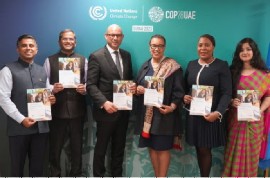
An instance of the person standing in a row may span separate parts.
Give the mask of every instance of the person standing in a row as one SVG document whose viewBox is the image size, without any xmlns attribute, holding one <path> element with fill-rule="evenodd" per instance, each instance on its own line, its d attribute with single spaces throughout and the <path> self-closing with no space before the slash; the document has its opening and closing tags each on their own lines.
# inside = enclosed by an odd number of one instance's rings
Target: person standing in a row
<svg viewBox="0 0 270 178">
<path fill-rule="evenodd" d="M 0 105 L 8 116 L 7 121 L 7 132 L 9 139 L 9 148 L 11 163 L 11 177 L 24 177 L 24 167 L 27 155 L 29 162 L 29 177 L 40 177 L 44 176 L 43 171 L 48 139 L 49 126 L 47 121 L 39 122 L 28 116 L 27 99 L 27 89 L 44 88 L 49 88 L 49 83 L 43 67 L 35 63 L 34 59 L 38 51 L 38 46 L 36 40 L 32 35 L 24 34 L 17 39 L 17 50 L 19 57 L 17 61 L 7 64 L 0 72 Z M 55 104 L 55 98 L 52 96 L 49 97 L 51 103 Z"/>
<path fill-rule="evenodd" d="M 186 140 L 188 144 L 195 146 L 196 150 L 200 174 L 203 177 L 209 177 L 212 163 L 212 157 L 211 150 L 215 147 L 224 146 L 226 141 L 225 128 L 225 120 L 221 120 L 231 100 L 232 88 L 230 70 L 227 62 L 214 57 L 215 41 L 214 37 L 208 34 L 205 34 L 199 37 L 197 48 L 199 59 L 190 61 L 185 72 L 186 90 L 186 94 L 184 97 L 184 102 L 186 105 L 190 104 L 192 97 L 191 95 L 192 91 L 192 85 L 200 85 L 213 86 L 214 88 L 212 102 L 212 106 L 210 114 L 202 116 L 188 115 L 186 122 L 187 123 L 186 130 Z"/>
<path fill-rule="evenodd" d="M 53 88 L 52 92 L 53 92 L 57 100 L 56 104 L 52 106 L 52 121 L 50 121 L 50 145 L 49 154 L 50 172 L 50 176 L 57 177 L 61 176 L 60 158 L 62 149 L 64 145 L 65 137 L 67 134 L 70 141 L 71 153 L 71 169 L 68 176 L 82 176 L 82 146 L 83 128 L 83 124 L 86 112 L 86 103 L 85 99 L 86 91 L 85 81 L 87 69 L 87 59 L 81 55 L 74 52 L 76 45 L 76 36 L 73 30 L 69 29 L 66 29 L 60 32 L 58 41 L 60 48 L 59 52 L 47 58 L 44 64 L 44 67 L 50 82 Z M 80 84 L 75 88 L 64 88 L 63 84 L 59 83 L 59 58 L 77 58 L 80 62 Z"/>
<path fill-rule="evenodd" d="M 164 56 L 166 45 L 166 40 L 164 36 L 160 35 L 153 35 L 149 42 L 149 49 L 152 57 L 144 63 L 138 73 L 136 81 L 137 85 L 137 96 L 136 111 L 137 118 L 136 123 L 135 134 L 141 135 L 139 142 L 139 147 L 149 147 L 149 153 L 154 171 L 155 177 L 166 177 L 170 162 L 170 149 L 173 149 L 174 137 L 175 137 L 180 135 L 181 121 L 181 117 L 178 106 L 181 104 L 184 94 L 183 81 L 183 71 L 180 65 L 174 59 Z M 145 88 L 148 88 L 145 76 L 163 77 L 165 78 L 164 89 L 164 98 L 162 107 L 159 108 L 150 106 L 144 106 L 144 98 Z M 156 80 L 156 88 L 157 89 L 158 84 Z"/>
<path fill-rule="evenodd" d="M 259 158 L 261 148 L 261 144 L 264 138 L 263 134 L 264 124 L 264 112 L 270 107 L 270 74 L 262 58 L 258 47 L 255 41 L 250 38 L 243 38 L 237 45 L 235 50 L 231 67 L 231 70 L 233 82 L 233 98 L 231 102 L 228 119 L 228 138 L 225 152 L 223 177 L 257 177 Z M 237 90 L 253 90 L 258 91 L 258 98 L 260 101 L 260 106 L 261 118 L 256 121 L 238 121 L 237 116 L 237 108 L 241 102 L 237 96 Z"/>
<path fill-rule="evenodd" d="M 133 78 L 132 66 L 130 53 L 127 51 L 119 48 L 122 42 L 124 35 L 120 26 L 113 24 L 108 27 L 105 36 L 107 43 L 104 47 L 90 54 L 89 59 L 87 82 L 87 91 L 93 101 L 93 117 L 97 124 L 97 134 L 96 132 L 97 141 L 95 146 L 93 164 L 93 175 L 96 177 L 104 177 L 106 172 L 105 165 L 105 156 L 109 142 L 111 141 L 111 161 L 110 165 L 112 177 L 122 177 L 123 167 L 122 169 L 126 139 L 126 132 L 128 127 L 129 115 L 129 111 L 119 111 L 113 103 L 113 80 L 132 80 Z M 131 92 L 135 93 L 136 86 L 134 85 L 129 88 Z"/>
</svg>

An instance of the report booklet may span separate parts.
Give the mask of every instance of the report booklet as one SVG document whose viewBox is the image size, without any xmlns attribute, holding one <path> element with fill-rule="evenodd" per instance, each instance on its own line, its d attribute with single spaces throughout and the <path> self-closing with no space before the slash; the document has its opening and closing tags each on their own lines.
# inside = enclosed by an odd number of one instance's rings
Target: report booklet
<svg viewBox="0 0 270 178">
<path fill-rule="evenodd" d="M 198 115 L 203 116 L 209 114 L 211 111 L 213 96 L 213 92 L 214 88 L 213 86 L 201 85 L 192 85 L 192 91 L 191 96 L 192 94 L 192 100 L 190 106 L 190 115 Z"/>
<path fill-rule="evenodd" d="M 36 120 L 37 121 L 45 121 L 50 120 L 52 119 L 51 114 L 51 104 L 49 98 L 51 92 L 49 89 L 45 88 L 37 88 L 35 89 L 27 89 L 27 99 L 28 113 L 28 117 L 30 117 Z"/>
<path fill-rule="evenodd" d="M 127 80 L 114 80 L 113 83 L 113 103 L 117 106 L 118 110 L 132 110 L 133 95 L 131 91 L 129 89 L 130 86 L 133 85 L 133 81 Z"/>
<path fill-rule="evenodd" d="M 165 78 L 161 77 L 145 76 L 145 86 L 144 101 L 144 105 L 149 106 L 161 107 L 163 103 L 164 93 L 164 86 Z"/>
<path fill-rule="evenodd" d="M 59 83 L 63 84 L 64 88 L 76 88 L 79 83 L 80 85 L 80 59 L 78 58 L 74 58 L 60 57 L 59 60 Z"/>
<path fill-rule="evenodd" d="M 256 121 L 260 120 L 261 116 L 260 109 L 260 100 L 258 99 L 259 93 L 259 91 L 257 90 L 237 90 L 237 97 L 241 102 L 241 104 L 237 107 L 237 111 L 238 121 Z"/>
</svg>

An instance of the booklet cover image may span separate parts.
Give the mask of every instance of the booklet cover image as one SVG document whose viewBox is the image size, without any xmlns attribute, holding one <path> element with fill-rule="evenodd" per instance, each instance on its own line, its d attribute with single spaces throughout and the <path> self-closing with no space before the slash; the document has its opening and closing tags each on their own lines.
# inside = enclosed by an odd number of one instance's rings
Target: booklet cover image
<svg viewBox="0 0 270 178">
<path fill-rule="evenodd" d="M 242 103 L 238 106 L 237 111 L 238 120 L 241 121 L 253 121 L 260 120 L 261 115 L 260 112 L 260 101 L 258 97 L 259 95 L 259 91 L 257 90 L 237 90 L 237 97 L 240 101 Z"/>
<path fill-rule="evenodd" d="M 130 86 L 133 85 L 133 81 L 127 80 L 114 80 L 113 83 L 113 103 L 117 106 L 118 110 L 132 110 L 133 95 L 129 89 Z"/>
<path fill-rule="evenodd" d="M 49 89 L 45 88 L 37 88 L 35 89 L 27 89 L 27 100 L 28 112 L 28 116 L 38 121 L 52 120 L 51 113 L 51 104 L 49 98 L 51 92 Z"/>
<path fill-rule="evenodd" d="M 164 85 L 165 79 L 162 77 L 145 76 L 145 88 L 144 101 L 144 105 L 150 106 L 161 107 L 163 103 L 164 93 Z"/>
<path fill-rule="evenodd" d="M 192 85 L 192 91 L 191 96 L 192 94 L 192 100 L 190 106 L 190 115 L 202 115 L 202 116 L 210 113 L 211 111 L 213 96 L 213 92 L 214 88 L 213 86 L 199 85 Z"/>
<path fill-rule="evenodd" d="M 76 88 L 77 85 L 80 84 L 80 59 L 78 58 L 72 58 L 60 57 L 59 60 L 59 83 L 62 83 L 64 86 L 64 88 Z"/>
</svg>

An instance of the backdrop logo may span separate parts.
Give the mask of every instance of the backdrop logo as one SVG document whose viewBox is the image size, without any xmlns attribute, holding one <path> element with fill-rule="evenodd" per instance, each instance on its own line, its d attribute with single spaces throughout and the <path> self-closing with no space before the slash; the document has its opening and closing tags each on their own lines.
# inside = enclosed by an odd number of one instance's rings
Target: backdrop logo
<svg viewBox="0 0 270 178">
<path fill-rule="evenodd" d="M 107 15 L 107 11 L 106 7 L 102 6 L 104 7 L 100 6 L 91 6 L 89 10 L 89 14 L 92 19 L 95 20 L 104 20 L 104 19 Z"/>
<path fill-rule="evenodd" d="M 164 11 L 160 8 L 161 7 L 155 6 L 153 7 L 149 10 L 148 15 L 151 21 L 154 22 L 160 22 L 164 17 Z"/>
</svg>

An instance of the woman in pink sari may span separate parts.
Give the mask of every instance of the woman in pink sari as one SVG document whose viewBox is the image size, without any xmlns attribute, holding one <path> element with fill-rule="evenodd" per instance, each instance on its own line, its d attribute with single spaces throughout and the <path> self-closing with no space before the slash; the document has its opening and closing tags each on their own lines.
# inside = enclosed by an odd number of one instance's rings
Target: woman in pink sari
<svg viewBox="0 0 270 178">
<path fill-rule="evenodd" d="M 262 113 L 260 121 L 251 120 L 253 121 L 238 121 L 237 108 L 241 102 L 237 97 L 237 90 L 248 90 L 257 91 L 260 104 L 260 112 L 263 113 L 270 105 L 270 80 L 268 71 L 255 41 L 250 38 L 243 38 L 238 44 L 235 50 L 231 68 L 233 83 L 233 98 L 231 102 L 231 106 L 229 111 L 228 124 L 228 138 L 225 151 L 224 166 L 224 171 L 222 176 L 229 177 L 257 177 L 257 172 L 262 140 L 263 140 L 264 118 Z"/>
</svg>

